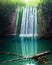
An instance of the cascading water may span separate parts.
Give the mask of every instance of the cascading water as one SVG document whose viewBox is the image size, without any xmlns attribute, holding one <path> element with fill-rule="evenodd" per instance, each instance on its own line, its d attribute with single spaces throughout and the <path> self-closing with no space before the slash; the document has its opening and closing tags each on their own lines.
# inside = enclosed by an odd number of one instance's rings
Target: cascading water
<svg viewBox="0 0 52 65">
<path fill-rule="evenodd" d="M 24 56 L 28 56 L 26 57 L 30 56 L 33 56 L 37 54 L 37 36 L 36 38 L 37 34 L 37 8 L 35 7 L 23 7 L 23 13 L 22 18 L 21 29 L 20 36 L 23 36 L 21 37 L 21 41 L 22 55 Z M 24 63 L 23 61 L 23 65 L 38 65 L 35 63 L 33 64 L 31 61 L 30 63 L 28 62 Z M 25 38 L 26 35 L 27 38 Z"/>
<path fill-rule="evenodd" d="M 27 37 L 32 36 L 37 36 L 37 8 L 35 7 L 23 7 L 23 9 L 22 20 L 21 27 L 20 36 L 27 36 L 25 37 L 29 36 Z"/>
</svg>

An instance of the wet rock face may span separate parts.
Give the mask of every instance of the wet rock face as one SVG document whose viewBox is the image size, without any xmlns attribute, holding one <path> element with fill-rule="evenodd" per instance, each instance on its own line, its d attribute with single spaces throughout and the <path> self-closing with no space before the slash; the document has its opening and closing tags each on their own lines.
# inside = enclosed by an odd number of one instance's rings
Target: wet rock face
<svg viewBox="0 0 52 65">
<path fill-rule="evenodd" d="M 2 8 L 0 8 L 0 35 L 5 35 L 14 34 L 15 32 L 15 24 L 16 12 L 16 8 L 12 8 L 14 7 L 10 5 L 5 5 L 7 6 L 2 6 Z"/>
<path fill-rule="evenodd" d="M 46 11 L 48 12 L 42 15 L 42 11 L 43 12 L 40 7 L 38 14 L 39 14 L 38 17 L 38 22 L 39 28 L 38 27 L 39 31 L 40 38 L 42 36 L 47 36 L 45 35 L 49 36 L 52 36 L 52 12 L 48 11 Z M 42 16 L 47 16 L 47 18 L 45 18 Z"/>
<path fill-rule="evenodd" d="M 8 33 L 6 34 L 15 34 L 16 23 L 15 18 L 16 20 L 16 11 L 14 11 L 11 16 L 12 17 L 9 17 L 8 29 Z"/>
<path fill-rule="evenodd" d="M 47 28 L 48 34 L 52 34 L 52 13 L 49 13 L 48 18 L 48 30 Z"/>
<path fill-rule="evenodd" d="M 40 37 L 45 35 L 46 33 L 46 29 L 45 24 L 46 24 L 42 15 L 42 11 L 40 7 L 39 9 L 38 14 L 38 24 L 39 28 L 38 26 L 39 31 L 39 35 Z"/>
</svg>

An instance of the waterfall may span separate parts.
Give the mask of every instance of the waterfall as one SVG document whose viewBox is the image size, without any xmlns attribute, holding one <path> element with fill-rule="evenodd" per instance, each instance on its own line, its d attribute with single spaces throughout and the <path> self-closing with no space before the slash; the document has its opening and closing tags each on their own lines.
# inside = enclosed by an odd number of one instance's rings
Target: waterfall
<svg viewBox="0 0 52 65">
<path fill-rule="evenodd" d="M 21 37 L 21 41 L 22 55 L 24 56 L 28 56 L 26 57 L 30 56 L 33 56 L 37 54 L 37 36 L 36 38 L 37 34 L 37 8 L 35 7 L 23 7 L 22 21 L 21 26 L 20 36 L 23 36 Z M 29 62 L 31 63 L 27 62 L 22 64 L 25 65 L 38 65 L 35 63 Z M 27 38 L 25 38 L 26 35 Z M 30 39 L 30 37 L 31 37 L 31 38 Z"/>
<path fill-rule="evenodd" d="M 34 17 L 35 20 L 34 21 L 36 22 L 32 23 L 36 26 L 32 29 L 35 29 L 34 33 L 35 35 L 33 36 L 37 36 L 37 8 L 35 6 L 34 11 L 35 11 L 34 14 L 35 12 Z"/>
<path fill-rule="evenodd" d="M 35 7 L 23 7 L 23 9 L 22 20 L 21 27 L 20 36 L 27 36 L 25 37 L 29 36 L 27 37 L 32 36 L 37 36 L 37 8 Z"/>
</svg>

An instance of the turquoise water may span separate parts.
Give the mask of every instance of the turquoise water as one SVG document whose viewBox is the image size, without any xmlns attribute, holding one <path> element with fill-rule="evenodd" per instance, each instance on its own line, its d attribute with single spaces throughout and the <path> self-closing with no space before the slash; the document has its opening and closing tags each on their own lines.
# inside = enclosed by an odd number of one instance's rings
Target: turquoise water
<svg viewBox="0 0 52 65">
<path fill-rule="evenodd" d="M 24 37 L 10 36 L 9 37 L 7 36 L 3 37 L 0 37 L 0 50 L 8 52 L 15 53 L 19 55 L 26 56 L 32 56 L 42 52 L 44 52 L 48 50 L 52 50 L 52 40 L 48 38 L 46 39 L 40 38 L 42 39 L 40 39 L 29 37 L 24 38 Z M 37 63 L 37 64 L 32 60 L 30 61 L 26 60 L 25 61 L 17 62 L 19 61 L 9 62 L 1 65 L 38 65 L 36 64 L 40 65 Z M 19 57 L 15 56 L 4 54 L 0 54 L 0 62 L 5 60 L 18 58 Z"/>
</svg>

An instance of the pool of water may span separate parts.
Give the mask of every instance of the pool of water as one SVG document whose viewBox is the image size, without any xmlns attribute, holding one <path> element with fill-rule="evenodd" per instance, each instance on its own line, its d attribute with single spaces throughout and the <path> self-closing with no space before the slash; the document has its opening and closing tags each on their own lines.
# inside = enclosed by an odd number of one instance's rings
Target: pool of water
<svg viewBox="0 0 52 65">
<path fill-rule="evenodd" d="M 48 50 L 52 50 L 52 39 L 49 38 L 45 39 L 41 38 L 39 39 L 31 37 L 24 37 L 10 36 L 6 36 L 4 37 L 0 37 L 0 51 L 4 51 L 12 53 L 15 53 L 19 55 L 26 56 L 30 56 L 30 57 L 42 52 L 44 52 Z M 20 63 L 17 59 L 17 61 L 9 62 L 1 65 L 40 65 L 38 63 L 34 62 L 34 60 L 29 61 L 27 60 L 23 61 L 25 60 L 20 61 Z M 10 59 L 8 60 L 17 58 L 19 57 L 15 56 L 4 54 L 0 54 L 0 62 L 3 61 L 7 60 Z M 52 56 L 52 55 L 51 54 L 51 56 Z"/>
</svg>

